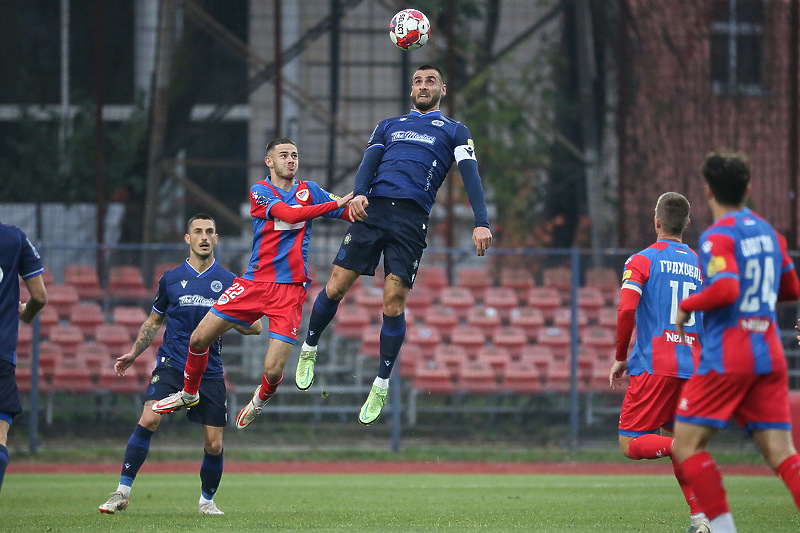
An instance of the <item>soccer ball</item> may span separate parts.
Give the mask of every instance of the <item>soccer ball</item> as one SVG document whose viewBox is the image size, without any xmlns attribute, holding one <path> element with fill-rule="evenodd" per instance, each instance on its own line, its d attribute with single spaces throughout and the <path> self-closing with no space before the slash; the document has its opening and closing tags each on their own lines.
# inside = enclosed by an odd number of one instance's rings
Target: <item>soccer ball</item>
<svg viewBox="0 0 800 533">
<path fill-rule="evenodd" d="M 404 9 L 396 14 L 391 20 L 389 28 L 389 35 L 393 43 L 404 50 L 411 50 L 421 48 L 428 41 L 430 34 L 430 25 L 428 19 L 421 11 L 414 9 Z"/>
</svg>

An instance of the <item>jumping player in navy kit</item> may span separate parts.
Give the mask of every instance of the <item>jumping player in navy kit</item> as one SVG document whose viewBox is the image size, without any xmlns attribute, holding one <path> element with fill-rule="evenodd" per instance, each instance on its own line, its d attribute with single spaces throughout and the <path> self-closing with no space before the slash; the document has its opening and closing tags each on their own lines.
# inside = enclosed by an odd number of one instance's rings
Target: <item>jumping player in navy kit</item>
<svg viewBox="0 0 800 533">
<path fill-rule="evenodd" d="M 411 96 L 413 107 L 409 114 L 384 120 L 374 129 L 357 173 L 351 207 L 357 221 L 351 225 L 333 262 L 334 266 L 328 283 L 316 298 L 310 319 L 308 333 L 301 350 L 295 377 L 298 389 L 306 390 L 312 385 L 319 337 L 336 314 L 338 304 L 361 274 L 373 276 L 382 254 L 385 278 L 378 375 L 358 418 L 362 424 L 371 424 L 378 418 L 385 401 L 390 375 L 405 336 L 406 322 L 404 314 L 407 296 L 413 285 L 426 242 L 429 217 L 437 193 L 454 161 L 458 165 L 474 215 L 473 241 L 478 256 L 483 256 L 492 242 L 485 202 L 472 138 L 464 125 L 441 114 L 439 107 L 446 90 L 441 69 L 427 64 L 419 67 L 413 74 Z"/>
<path fill-rule="evenodd" d="M 110 514 L 127 509 L 133 482 L 148 453 L 152 436 L 159 426 L 162 416 L 151 409 L 157 400 L 182 389 L 184 380 L 183 376 L 190 335 L 194 329 L 218 298 L 233 282 L 235 275 L 219 265 L 214 259 L 214 247 L 218 239 L 214 221 L 209 215 L 199 214 L 189 220 L 185 239 L 190 248 L 190 257 L 180 266 L 164 273 L 160 279 L 151 314 L 142 326 L 136 340 L 128 353 L 118 357 L 114 367 L 116 374 L 122 378 L 140 354 L 151 344 L 162 324 L 166 323 L 164 341 L 158 351 L 156 365 L 146 392 L 145 402 L 141 417 L 127 444 L 119 485 L 108 501 L 99 507 L 100 512 Z M 201 487 L 199 510 L 201 514 L 225 514 L 216 507 L 213 499 L 221 479 L 223 468 L 222 430 L 227 423 L 227 396 L 221 357 L 221 342 L 218 338 L 211 346 L 209 360 L 200 388 L 202 395 L 200 401 L 186 413 L 189 420 L 204 425 L 204 458 L 200 469 Z M 255 321 L 250 327 L 235 326 L 241 334 L 261 334 L 262 328 L 261 321 Z"/>
</svg>

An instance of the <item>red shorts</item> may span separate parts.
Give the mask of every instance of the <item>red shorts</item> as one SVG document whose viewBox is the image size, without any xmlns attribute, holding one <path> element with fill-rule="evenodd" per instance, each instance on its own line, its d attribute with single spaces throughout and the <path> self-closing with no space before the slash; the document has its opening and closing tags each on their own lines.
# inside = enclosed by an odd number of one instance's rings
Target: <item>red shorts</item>
<svg viewBox="0 0 800 533">
<path fill-rule="evenodd" d="M 295 344 L 302 317 L 302 308 L 306 299 L 306 287 L 302 284 L 292 284 L 265 282 L 256 282 L 237 277 L 232 284 L 219 298 L 215 305 L 211 308 L 211 312 L 228 321 L 248 327 L 263 316 L 269 318 L 269 337 Z"/>
<path fill-rule="evenodd" d="M 676 420 L 680 422 L 723 429 L 727 426 L 732 415 L 737 423 L 748 431 L 756 429 L 772 429 L 791 430 L 791 420 L 788 395 L 788 376 L 785 370 L 763 375 L 739 374 L 720 374 L 712 371 L 705 375 L 695 375 L 687 383 L 683 390 L 676 414 Z"/>
<path fill-rule="evenodd" d="M 631 376 L 629 385 L 626 391 L 621 411 L 619 425 L 619 434 L 623 436 L 637 437 L 643 434 L 650 433 L 664 426 L 668 431 L 672 431 L 672 425 L 683 385 L 687 380 L 682 378 L 667 376 L 653 375 L 645 373 L 637 376 Z"/>
</svg>

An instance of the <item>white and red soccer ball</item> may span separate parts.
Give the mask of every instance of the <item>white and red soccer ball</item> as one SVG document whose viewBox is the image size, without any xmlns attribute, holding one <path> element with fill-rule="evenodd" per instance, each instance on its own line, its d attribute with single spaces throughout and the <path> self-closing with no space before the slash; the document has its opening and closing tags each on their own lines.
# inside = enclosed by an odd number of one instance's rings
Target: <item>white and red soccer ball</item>
<svg viewBox="0 0 800 533">
<path fill-rule="evenodd" d="M 393 43 L 402 49 L 407 50 L 412 50 L 420 48 L 428 41 L 430 34 L 430 24 L 427 18 L 421 11 L 414 9 L 404 9 L 396 14 L 391 20 L 389 30 L 389 35 Z"/>
</svg>

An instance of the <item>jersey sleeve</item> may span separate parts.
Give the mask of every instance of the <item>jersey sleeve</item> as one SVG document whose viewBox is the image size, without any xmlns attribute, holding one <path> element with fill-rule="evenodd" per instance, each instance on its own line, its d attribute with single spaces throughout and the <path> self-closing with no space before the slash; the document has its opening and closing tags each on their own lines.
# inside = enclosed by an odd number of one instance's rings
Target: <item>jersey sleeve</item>
<svg viewBox="0 0 800 533">
<path fill-rule="evenodd" d="M 454 133 L 454 157 L 460 172 L 474 216 L 474 226 L 479 227 L 489 227 L 488 216 L 483 189 L 475 155 L 474 143 L 467 128 L 459 122 Z"/>
<path fill-rule="evenodd" d="M 713 285 L 717 280 L 726 278 L 739 279 L 739 272 L 735 252 L 735 244 L 733 238 L 727 235 L 720 233 L 708 233 L 701 245 L 701 261 L 704 268 L 703 274 L 708 285 Z"/>
<path fill-rule="evenodd" d="M 19 271 L 20 275 L 24 280 L 43 273 L 44 271 L 39 252 L 31 242 L 24 231 L 20 230 L 21 252 L 19 262 Z"/>
<path fill-rule="evenodd" d="M 341 197 L 327 191 L 314 182 L 308 180 L 307 185 L 314 205 L 327 203 L 333 201 L 338 201 Z M 340 218 L 346 208 L 339 208 L 321 215 L 327 218 Z"/>
<path fill-rule="evenodd" d="M 251 187 L 251 206 L 250 213 L 252 217 L 256 218 L 267 219 L 269 216 L 269 211 L 272 206 L 281 200 L 267 187 L 257 183 Z"/>
<path fill-rule="evenodd" d="M 168 308 L 169 303 L 168 299 L 167 290 L 166 276 L 162 275 L 158 283 L 156 295 L 153 304 L 152 309 L 157 313 L 161 315 L 165 314 Z"/>
<path fill-rule="evenodd" d="M 649 278 L 651 261 L 643 255 L 637 253 L 632 256 L 626 261 L 622 279 L 622 290 L 626 289 L 630 289 L 641 295 L 645 284 Z"/>
</svg>

